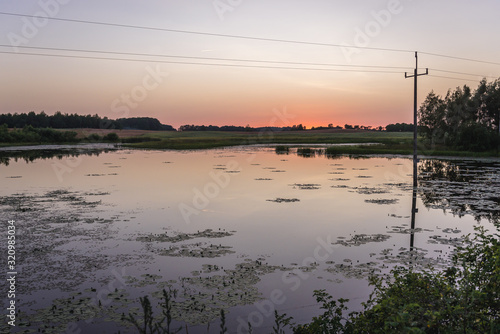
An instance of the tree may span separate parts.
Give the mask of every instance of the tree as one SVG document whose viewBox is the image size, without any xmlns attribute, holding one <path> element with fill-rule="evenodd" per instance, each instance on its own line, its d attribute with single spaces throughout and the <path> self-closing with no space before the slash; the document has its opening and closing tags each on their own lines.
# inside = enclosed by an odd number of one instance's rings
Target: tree
<svg viewBox="0 0 500 334">
<path fill-rule="evenodd" d="M 495 127 L 497 132 L 500 132 L 500 78 L 491 83 L 487 83 L 486 79 L 483 79 L 480 83 L 473 97 L 475 106 L 478 110 L 479 119 L 484 125 Z"/>
</svg>

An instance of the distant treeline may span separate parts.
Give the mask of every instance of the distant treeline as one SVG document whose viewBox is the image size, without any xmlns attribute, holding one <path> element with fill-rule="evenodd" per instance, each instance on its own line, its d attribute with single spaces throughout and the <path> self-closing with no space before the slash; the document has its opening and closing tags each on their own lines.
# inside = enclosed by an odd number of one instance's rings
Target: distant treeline
<svg viewBox="0 0 500 334">
<path fill-rule="evenodd" d="M 388 124 L 386 127 L 386 131 L 389 132 L 413 132 L 414 130 L 413 124 L 401 123 L 397 123 L 395 124 Z"/>
<path fill-rule="evenodd" d="M 170 125 L 166 125 L 162 124 L 159 120 L 155 118 L 145 117 L 136 117 L 132 118 L 122 118 L 116 120 L 123 129 L 135 129 L 146 130 L 167 131 L 177 131 Z"/>
<path fill-rule="evenodd" d="M 7 125 L 8 128 L 14 128 L 21 129 L 27 126 L 31 126 L 35 128 L 45 128 L 64 129 L 83 128 L 106 129 L 133 129 L 146 130 L 169 131 L 176 131 L 172 126 L 162 124 L 158 119 L 147 117 L 123 118 L 116 120 L 111 120 L 106 117 L 101 118 L 99 115 L 82 115 L 57 112 L 53 115 L 48 115 L 44 112 L 38 113 L 32 112 L 26 113 L 0 114 L 0 125 Z"/>
<path fill-rule="evenodd" d="M 240 132 L 245 131 L 249 132 L 266 131 L 295 131 L 306 130 L 306 127 L 301 124 L 291 126 L 283 127 L 257 127 L 255 128 L 248 125 L 244 127 L 242 126 L 221 126 L 207 125 L 209 126 L 201 125 L 184 125 L 180 126 L 179 131 L 229 131 Z"/>
</svg>

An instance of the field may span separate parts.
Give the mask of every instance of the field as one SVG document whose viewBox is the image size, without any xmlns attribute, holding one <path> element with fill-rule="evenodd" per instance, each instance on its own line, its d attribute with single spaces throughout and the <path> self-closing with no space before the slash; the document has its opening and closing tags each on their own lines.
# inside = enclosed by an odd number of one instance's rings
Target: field
<svg viewBox="0 0 500 334">
<path fill-rule="evenodd" d="M 260 144 L 335 144 L 358 143 L 362 144 L 373 143 L 379 143 L 392 148 L 408 149 L 411 148 L 412 138 L 412 133 L 395 133 L 360 131 L 345 131 L 333 130 L 331 131 L 292 131 L 274 132 L 270 131 L 260 132 L 154 132 L 146 134 L 142 134 L 133 138 L 125 138 L 119 133 L 125 143 L 133 147 L 142 148 L 169 149 L 197 149 L 228 146 Z"/>
</svg>

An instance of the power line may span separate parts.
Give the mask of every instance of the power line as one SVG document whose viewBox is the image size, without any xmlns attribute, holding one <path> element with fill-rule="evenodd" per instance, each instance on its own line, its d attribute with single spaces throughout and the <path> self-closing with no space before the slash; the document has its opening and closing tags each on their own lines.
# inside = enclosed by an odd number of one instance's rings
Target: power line
<svg viewBox="0 0 500 334">
<path fill-rule="evenodd" d="M 185 30 L 162 28 L 146 26 L 132 25 L 96 21 L 61 18 L 14 13 L 4 12 L 0 12 L 0 15 L 23 17 L 39 18 L 57 21 L 66 22 L 89 24 L 127 28 L 169 32 L 178 33 L 199 35 L 229 38 L 236 38 L 250 40 L 298 44 L 335 47 L 341 47 L 379 51 L 409 53 L 409 52 L 413 53 L 415 51 L 405 49 L 358 46 L 342 44 L 313 42 L 305 41 L 283 39 L 259 37 L 239 35 L 224 34 Z M 459 60 L 473 62 L 482 63 L 500 66 L 500 62 L 495 62 L 477 59 L 454 56 L 443 54 L 429 52 L 419 51 L 419 53 L 431 56 L 440 57 Z"/>
<path fill-rule="evenodd" d="M 8 51 L 0 51 L 0 54 L 13 54 L 17 55 L 40 56 L 83 59 L 104 60 L 122 61 L 143 62 L 164 63 L 175 64 L 194 65 L 211 66 L 234 67 L 252 68 L 275 69 L 300 70 L 328 71 L 345 72 L 374 73 L 402 73 L 399 71 L 377 70 L 367 70 L 345 69 L 321 68 L 290 67 L 280 66 L 247 65 L 243 64 L 206 63 L 189 62 L 177 61 L 156 60 L 148 59 L 131 59 L 108 57 L 85 56 L 48 54 L 40 53 L 28 53 Z"/>
<path fill-rule="evenodd" d="M 429 76 L 439 78 L 455 80 L 466 81 L 472 81 L 477 82 L 477 80 L 465 78 L 450 77 L 446 76 L 434 75 L 430 74 Z"/>
<path fill-rule="evenodd" d="M 169 32 L 198 35 L 240 39 L 264 41 L 273 42 L 286 43 L 321 46 L 341 47 L 370 50 L 378 51 L 397 52 L 403 53 L 414 52 L 410 50 L 387 48 L 367 47 L 338 44 L 314 42 L 293 40 L 272 38 L 255 37 L 251 36 L 237 35 L 214 33 L 195 31 L 172 29 L 145 26 L 121 24 L 114 23 L 83 20 L 50 17 L 44 16 L 30 15 L 14 13 L 0 12 L 0 15 L 23 17 L 39 18 L 57 21 L 89 24 L 127 28 L 148 30 Z"/>
<path fill-rule="evenodd" d="M 454 71 L 445 70 L 433 69 L 429 69 L 431 70 L 439 72 L 455 74 L 466 75 L 472 76 L 476 76 L 486 78 L 497 78 L 494 76 L 488 75 L 475 74 L 471 73 L 467 73 Z"/>
<path fill-rule="evenodd" d="M 500 63 L 482 60 L 475 59 L 462 57 L 452 56 L 443 54 L 424 52 L 419 52 L 422 54 L 439 57 L 447 58 L 465 61 L 475 62 L 479 63 L 483 63 L 487 64 L 496 65 L 500 66 Z"/>
<path fill-rule="evenodd" d="M 324 66 L 347 67 L 371 68 L 390 69 L 408 69 L 408 67 L 394 66 L 368 65 L 337 64 L 327 63 L 299 62 L 265 60 L 249 59 L 227 58 L 192 56 L 169 55 L 161 54 L 137 53 L 107 51 L 95 50 L 73 49 L 61 48 L 45 47 L 23 46 L 18 46 L 18 48 L 27 49 L 58 51 L 71 52 L 94 53 L 110 54 L 115 55 L 137 56 L 156 57 L 171 58 L 190 59 L 205 60 L 226 61 L 243 62 L 266 63 L 276 64 L 299 65 Z M 10 47 L 10 45 L 4 45 L 0 44 L 0 47 Z"/>
</svg>

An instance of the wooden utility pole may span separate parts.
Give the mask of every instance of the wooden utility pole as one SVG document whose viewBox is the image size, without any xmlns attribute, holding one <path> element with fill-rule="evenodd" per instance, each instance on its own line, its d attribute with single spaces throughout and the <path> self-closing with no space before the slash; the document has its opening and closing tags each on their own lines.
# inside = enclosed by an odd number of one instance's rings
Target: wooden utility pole
<svg viewBox="0 0 500 334">
<path fill-rule="evenodd" d="M 418 182 L 417 171 L 418 173 L 417 165 L 418 161 L 417 148 L 417 130 L 418 126 L 417 111 L 417 80 L 418 76 L 428 75 L 428 69 L 427 67 L 425 73 L 418 73 L 418 54 L 416 51 L 415 54 L 416 64 L 413 75 L 409 75 L 405 71 L 405 78 L 414 78 L 414 118 L 413 122 L 414 126 L 413 143 L 413 181 L 412 202 L 411 225 L 410 246 L 410 250 L 413 250 L 414 246 L 415 215 L 418 210 L 416 207 L 417 191 Z"/>
<path fill-rule="evenodd" d="M 415 54 L 416 64 L 413 75 L 409 75 L 405 71 L 405 78 L 414 78 L 414 122 L 413 120 L 414 128 L 413 144 L 414 146 L 413 154 L 414 166 L 414 176 L 417 172 L 417 167 L 416 163 L 418 162 L 417 149 L 417 126 L 418 128 L 417 121 L 417 80 L 418 76 L 428 75 L 428 67 L 425 73 L 418 73 L 418 54 L 416 51 Z M 414 178 L 414 182 L 413 186 L 415 187 L 417 186 L 416 182 L 416 178 Z"/>
</svg>

